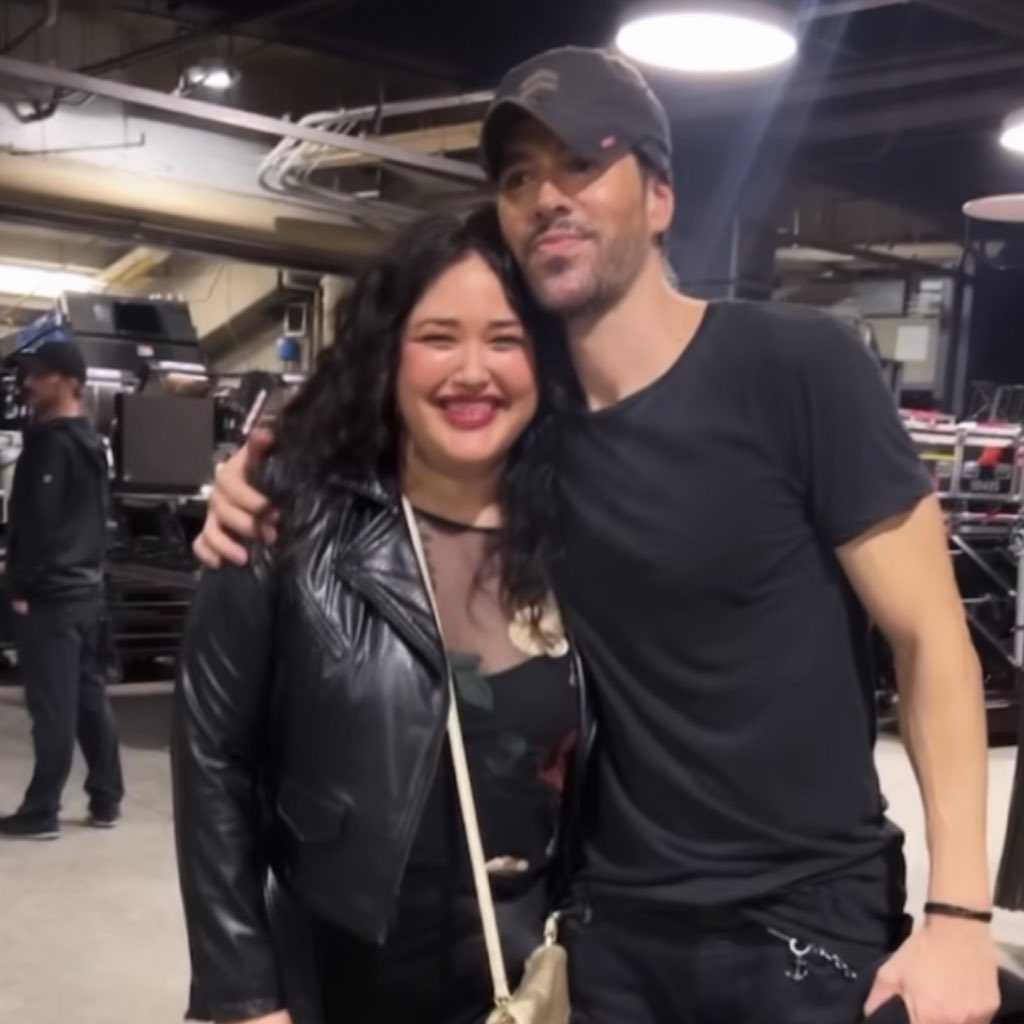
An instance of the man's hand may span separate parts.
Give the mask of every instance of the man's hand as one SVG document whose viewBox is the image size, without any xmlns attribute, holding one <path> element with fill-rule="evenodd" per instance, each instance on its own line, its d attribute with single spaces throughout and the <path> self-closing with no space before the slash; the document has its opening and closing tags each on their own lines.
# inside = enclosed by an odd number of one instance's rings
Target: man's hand
<svg viewBox="0 0 1024 1024">
<path fill-rule="evenodd" d="M 14 613 L 20 616 L 26 616 L 29 612 L 29 606 L 27 601 L 23 600 L 13 600 L 11 606 Z"/>
<path fill-rule="evenodd" d="M 996 951 L 988 928 L 982 924 L 952 919 L 930 918 L 924 927 L 918 930 L 879 971 L 865 1007 L 865 1015 L 869 1016 L 894 997 L 900 997 L 908 1008 L 911 1024 L 990 1024 L 1000 1006 Z"/>
<path fill-rule="evenodd" d="M 259 466 L 273 442 L 273 435 L 269 430 L 259 429 L 252 433 L 244 446 L 219 468 L 210 498 L 203 530 L 194 542 L 193 551 L 200 562 L 210 568 L 218 568 L 225 560 L 243 566 L 249 557 L 246 548 L 237 538 L 252 540 L 258 537 L 271 545 L 277 537 L 273 526 L 274 516 L 266 497 L 248 483 L 251 474 Z"/>
</svg>

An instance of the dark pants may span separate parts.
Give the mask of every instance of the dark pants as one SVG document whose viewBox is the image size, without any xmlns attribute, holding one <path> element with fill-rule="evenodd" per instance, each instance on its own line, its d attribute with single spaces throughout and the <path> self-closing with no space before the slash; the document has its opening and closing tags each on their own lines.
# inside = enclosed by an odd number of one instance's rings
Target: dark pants
<svg viewBox="0 0 1024 1024">
<path fill-rule="evenodd" d="M 592 906 L 571 909 L 563 922 L 562 935 L 568 950 L 574 1024 L 765 1024 L 860 1024 L 876 971 L 890 952 L 866 952 L 854 965 L 856 979 L 821 958 L 807 958 L 807 974 L 799 982 L 790 977 L 796 964 L 788 944 L 757 924 L 706 915 L 691 916 L 682 911 L 668 915 L 639 910 L 605 910 Z M 1024 1022 L 1024 1003 L 1019 982 L 1007 975 L 1001 977 L 1005 1012 L 997 1019 L 1005 1024 Z M 893 1002 L 872 1016 L 869 1024 L 909 1024 L 903 1002 Z"/>
<path fill-rule="evenodd" d="M 31 718 L 35 763 L 34 772 L 20 811 L 24 814 L 49 820 L 56 819 L 61 806 L 61 795 L 71 769 L 76 737 L 89 768 L 85 787 L 91 811 L 101 814 L 117 808 L 124 794 L 116 723 L 106 692 L 105 665 L 101 610 L 99 602 L 30 602 L 28 615 L 17 616 L 19 669 Z"/>
</svg>

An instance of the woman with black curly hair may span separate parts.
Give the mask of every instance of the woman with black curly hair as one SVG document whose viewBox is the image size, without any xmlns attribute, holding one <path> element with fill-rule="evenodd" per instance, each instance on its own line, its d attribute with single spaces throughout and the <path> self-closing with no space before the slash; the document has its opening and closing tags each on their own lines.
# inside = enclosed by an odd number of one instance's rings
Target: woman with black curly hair
<svg viewBox="0 0 1024 1024">
<path fill-rule="evenodd" d="M 553 535 L 551 477 L 557 443 L 554 409 L 571 400 L 569 367 L 552 364 L 564 347 L 542 342 L 551 324 L 532 306 L 488 209 L 464 221 L 441 215 L 418 224 L 358 283 L 341 319 L 337 340 L 282 417 L 264 483 L 281 512 L 281 543 L 258 548 L 244 565 L 204 575 L 187 626 L 176 692 L 173 750 L 176 837 L 193 972 L 189 1017 L 224 1022 L 385 1024 L 412 1019 L 447 1024 L 482 1020 L 492 1004 L 490 978 L 446 742 L 447 666 L 452 670 L 491 880 L 512 981 L 540 938 L 565 822 L 565 779 L 579 770 L 582 683 L 549 596 L 544 539 Z M 438 603 L 438 631 L 401 497 L 412 507 Z"/>
</svg>

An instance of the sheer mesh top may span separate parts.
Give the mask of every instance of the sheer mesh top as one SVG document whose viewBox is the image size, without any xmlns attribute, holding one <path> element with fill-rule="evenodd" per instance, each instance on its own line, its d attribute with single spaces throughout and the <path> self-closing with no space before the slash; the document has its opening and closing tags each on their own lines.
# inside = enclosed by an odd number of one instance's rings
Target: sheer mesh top
<svg viewBox="0 0 1024 1024">
<path fill-rule="evenodd" d="M 534 638 L 526 627 L 510 620 L 500 599 L 500 578 L 495 559 L 488 558 L 492 531 L 455 524 L 418 511 L 417 517 L 449 653 L 461 662 L 472 661 L 476 669 L 487 676 L 503 673 L 542 653 L 565 654 L 564 644 L 553 638 L 548 653 L 542 649 L 540 638 Z"/>
<path fill-rule="evenodd" d="M 503 947 L 512 978 L 539 941 L 548 906 L 546 882 L 541 872 L 548 865 L 560 813 L 566 771 L 576 739 L 578 704 L 565 643 L 555 620 L 546 623 L 540 639 L 507 614 L 500 599 L 500 578 L 487 559 L 491 533 L 416 514 L 434 586 L 453 675 L 485 854 L 502 931 Z M 449 749 L 445 743 L 398 896 L 386 944 L 382 948 L 358 942 L 331 925 L 317 927 L 315 948 L 326 1020 L 360 1024 L 409 1018 L 458 1022 L 483 1020 L 493 1000 Z"/>
<path fill-rule="evenodd" d="M 416 514 L 435 591 L 454 679 L 485 851 L 494 873 L 542 868 L 556 829 L 567 762 L 575 741 L 577 703 L 569 667 L 568 648 L 554 614 L 547 616 L 540 633 L 528 627 L 528 619 L 508 615 L 500 598 L 500 578 L 494 559 L 488 557 L 493 533 L 447 522 L 420 512 Z M 447 747 L 413 854 L 412 864 L 463 864 L 463 846 L 449 753 Z"/>
</svg>

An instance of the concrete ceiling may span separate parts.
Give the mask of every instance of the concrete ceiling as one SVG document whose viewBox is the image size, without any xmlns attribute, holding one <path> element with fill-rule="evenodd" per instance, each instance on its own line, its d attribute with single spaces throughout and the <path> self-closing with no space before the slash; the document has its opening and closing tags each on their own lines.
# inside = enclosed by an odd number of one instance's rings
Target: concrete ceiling
<svg viewBox="0 0 1024 1024">
<path fill-rule="evenodd" d="M 1024 186 L 1024 164 L 999 155 L 994 139 L 999 120 L 1013 104 L 1024 53 L 1024 8 L 1003 0 L 778 0 L 803 11 L 803 53 L 791 74 L 735 84 L 699 83 L 652 74 L 652 81 L 671 112 L 681 150 L 697 158 L 724 138 L 753 138 L 747 158 L 784 162 L 799 185 L 791 204 L 804 247 L 866 248 L 954 241 L 961 235 L 960 203 L 977 192 Z M 626 4 L 617 0 L 495 0 L 481 7 L 478 0 L 304 0 L 238 3 L 179 0 L 61 0 L 56 25 L 46 21 L 47 2 L 0 1 L 0 52 L 169 92 L 190 62 L 215 55 L 231 61 L 243 71 L 239 87 L 218 102 L 244 110 L 293 115 L 492 87 L 498 70 L 550 44 L 606 44 Z M 339 235 L 330 224 L 311 242 L 316 229 L 299 209 L 263 217 L 260 239 L 232 256 L 273 260 L 276 251 L 306 265 L 328 260 Z M 170 224 L 169 211 L 149 209 L 118 220 L 107 207 L 63 220 L 77 229 L 95 223 L 148 244 L 188 244 L 189 231 L 207 251 L 226 251 L 224 238 L 194 222 Z M 472 153 L 481 107 L 471 110 L 404 118 L 392 128 L 396 144 L 424 153 Z M 319 164 L 320 179 L 375 181 L 390 194 L 425 198 L 431 190 L 413 173 L 377 172 L 378 161 L 339 151 Z M 131 145 L 159 128 L 126 118 L 105 118 L 120 139 L 103 139 L 102 146 Z M 51 195 L 28 202 L 29 217 L 56 218 L 56 177 Z M 53 146 L 65 129 L 43 115 L 33 146 Z M 75 108 L 85 97 L 63 96 L 61 113 L 77 114 L 100 109 L 98 102 Z M 373 250 L 372 241 L 353 234 L 346 245 L 361 258 Z M 53 92 L 39 88 L 25 93 L 44 113 Z M 5 209 L 0 179 L 0 217 Z"/>
</svg>

